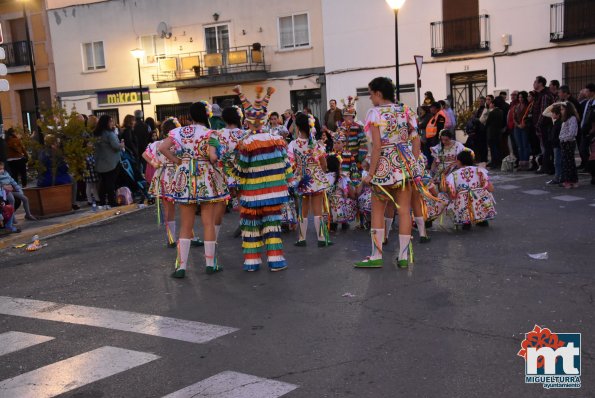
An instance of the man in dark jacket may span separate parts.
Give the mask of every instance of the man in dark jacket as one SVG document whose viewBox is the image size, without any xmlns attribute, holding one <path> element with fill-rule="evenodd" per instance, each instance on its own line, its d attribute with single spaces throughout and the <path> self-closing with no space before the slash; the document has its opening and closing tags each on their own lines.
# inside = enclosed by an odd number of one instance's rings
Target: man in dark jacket
<svg viewBox="0 0 595 398">
<path fill-rule="evenodd" d="M 554 165 L 552 139 L 551 135 L 552 123 L 552 119 L 543 115 L 544 110 L 555 102 L 554 94 L 546 87 L 547 81 L 543 76 L 537 76 L 533 84 L 534 89 L 537 93 L 537 97 L 534 102 L 533 109 L 533 123 L 535 127 L 537 135 L 540 139 L 541 151 L 541 165 L 537 172 L 539 174 L 547 173 L 553 175 L 555 172 Z"/>
<path fill-rule="evenodd" d="M 337 102 L 334 98 L 329 101 L 329 110 L 325 113 L 323 123 L 323 128 L 325 127 L 331 131 L 336 133 L 339 123 L 343 121 L 342 111 L 337 107 Z"/>
<path fill-rule="evenodd" d="M 487 166 L 496 169 L 500 168 L 502 158 L 500 148 L 501 137 L 504 124 L 503 111 L 496 106 L 493 94 L 486 97 L 486 104 L 489 110 L 487 117 L 486 124 L 487 139 L 492 161 Z"/>
</svg>

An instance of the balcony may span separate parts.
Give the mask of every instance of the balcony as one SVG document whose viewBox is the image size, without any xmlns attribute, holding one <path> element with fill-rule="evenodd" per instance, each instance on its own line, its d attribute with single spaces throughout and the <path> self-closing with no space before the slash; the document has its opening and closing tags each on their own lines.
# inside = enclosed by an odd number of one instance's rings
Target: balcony
<svg viewBox="0 0 595 398">
<path fill-rule="evenodd" d="M 567 0 L 563 3 L 553 4 L 550 7 L 550 42 L 558 42 L 570 40 L 575 40 L 595 37 L 595 0 Z"/>
<path fill-rule="evenodd" d="M 432 41 L 431 54 L 434 57 L 470 53 L 490 50 L 490 40 L 489 15 L 478 15 L 480 16 L 442 21 L 431 22 L 431 39 Z"/>
<path fill-rule="evenodd" d="M 158 87 L 202 87 L 244 83 L 262 80 L 266 80 L 269 67 L 265 62 L 264 47 L 254 46 L 244 46 L 242 47 L 235 47 L 228 50 L 214 53 L 196 52 L 162 56 L 157 57 L 157 73 L 152 76 Z"/>
<path fill-rule="evenodd" d="M 19 42 L 5 43 L 0 45 L 4 49 L 6 57 L 3 62 L 8 68 L 15 67 L 20 67 L 29 66 L 29 59 L 27 45 L 27 41 L 17 41 Z"/>
</svg>

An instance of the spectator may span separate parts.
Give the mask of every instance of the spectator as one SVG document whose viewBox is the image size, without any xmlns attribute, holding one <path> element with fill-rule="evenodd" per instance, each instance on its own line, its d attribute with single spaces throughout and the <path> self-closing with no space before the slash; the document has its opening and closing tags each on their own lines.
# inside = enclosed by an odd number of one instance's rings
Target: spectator
<svg viewBox="0 0 595 398">
<path fill-rule="evenodd" d="M 28 154 L 21 140 L 17 135 L 13 128 L 9 128 L 6 132 L 7 160 L 6 168 L 12 177 L 16 180 L 20 179 L 23 187 L 27 187 L 27 170 Z"/>
<path fill-rule="evenodd" d="M 431 148 L 439 144 L 439 139 L 438 132 L 442 131 L 445 127 L 447 117 L 441 107 L 440 103 L 434 102 L 430 107 L 431 116 L 426 126 L 426 144 L 423 151 L 429 161 L 427 167 L 430 168 L 432 164 L 433 159 L 430 148 Z"/>
<path fill-rule="evenodd" d="M 537 93 L 533 90 L 528 93 L 528 99 L 529 103 L 528 106 L 527 115 L 523 118 L 523 122 L 524 128 L 528 135 L 529 139 L 529 143 L 531 147 L 531 156 L 532 154 L 531 165 L 529 171 L 537 171 L 539 166 L 538 161 L 537 161 L 541 153 L 541 148 L 540 144 L 533 121 L 534 119 L 533 115 L 534 111 L 535 99 L 537 97 Z"/>
<path fill-rule="evenodd" d="M 510 151 L 508 142 L 508 138 L 510 133 L 507 128 L 507 117 L 510 107 L 509 103 L 506 103 L 502 96 L 498 96 L 494 98 L 494 105 L 502 111 L 502 118 L 503 116 L 502 124 L 502 128 L 500 134 L 500 153 L 501 159 L 509 155 Z"/>
<path fill-rule="evenodd" d="M 213 104 L 212 107 L 212 118 L 211 116 L 209 120 L 210 128 L 213 130 L 219 130 L 225 128 L 225 123 L 222 118 L 222 111 L 221 107 L 217 104 Z"/>
<path fill-rule="evenodd" d="M 134 111 L 135 120 L 135 124 L 133 130 L 134 136 L 136 140 L 137 151 L 136 155 L 136 159 L 139 159 L 139 155 L 143 153 L 148 145 L 150 137 L 149 129 L 143 120 L 143 113 L 139 110 Z M 143 173 L 146 165 L 146 161 L 141 157 L 140 159 L 142 166 L 141 165 Z M 112 132 L 115 128 L 115 124 L 112 130 Z"/>
<path fill-rule="evenodd" d="M 147 125 L 149 132 L 149 142 L 151 143 L 155 141 L 153 138 L 156 133 L 158 137 L 158 130 L 157 125 L 155 121 L 152 117 L 149 117 L 145 119 L 145 124 Z"/>
<path fill-rule="evenodd" d="M 577 111 L 578 112 L 581 108 L 581 106 L 578 100 L 571 94 L 569 86 L 565 85 L 561 85 L 558 91 L 558 93 L 560 101 L 564 101 L 571 102 L 574 106 Z"/>
<path fill-rule="evenodd" d="M 595 83 L 589 83 L 585 88 L 585 93 L 586 99 L 582 105 L 583 110 L 581 115 L 582 117 L 580 121 L 581 146 L 579 149 L 581 160 L 581 164 L 578 168 L 586 168 L 588 162 L 590 157 L 589 154 L 590 141 L 585 138 L 590 134 L 592 118 L 595 118 Z"/>
<path fill-rule="evenodd" d="M 590 142 L 590 156 L 588 162 L 588 170 L 591 175 L 591 184 L 595 186 L 595 117 L 591 117 L 591 120 L 589 121 L 590 129 L 589 133 L 585 136 L 583 138 L 585 141 Z"/>
<path fill-rule="evenodd" d="M 115 125 L 113 119 L 108 115 L 102 115 L 100 118 L 94 131 L 94 135 L 96 139 L 95 146 L 95 168 L 99 176 L 99 205 L 102 207 L 107 205 L 112 207 L 117 205 L 116 197 L 115 193 L 116 189 L 115 185 L 120 161 L 120 151 L 126 147 L 123 141 L 119 142 L 115 132 Z"/>
<path fill-rule="evenodd" d="M 548 88 L 554 97 L 554 101 L 558 101 L 559 100 L 559 96 L 560 82 L 557 80 L 551 80 Z"/>
<path fill-rule="evenodd" d="M 304 107 L 303 112 L 307 115 L 311 115 L 313 116 L 315 121 L 316 139 L 318 140 L 322 139 L 322 130 L 319 119 L 315 116 L 312 113 L 311 109 L 308 107 Z"/>
<path fill-rule="evenodd" d="M 519 170 L 524 171 L 529 170 L 530 166 L 529 158 L 531 153 L 531 147 L 529 141 L 529 135 L 525 123 L 527 116 L 530 111 L 529 105 L 528 94 L 526 91 L 521 91 L 517 97 L 517 104 L 511 107 L 509 113 L 511 113 L 513 118 L 513 127 L 519 162 Z"/>
<path fill-rule="evenodd" d="M 449 102 L 444 100 L 440 100 L 442 101 L 439 101 L 446 116 L 446 120 L 447 120 L 444 128 L 448 129 L 452 134 L 454 138 L 455 136 L 456 121 L 456 117 L 452 108 L 451 107 Z"/>
<path fill-rule="evenodd" d="M 21 232 L 21 230 L 13 226 L 14 218 L 14 207 L 8 203 L 6 197 L 7 193 L 0 186 L 0 223 L 2 228 L 7 230 L 8 232 L 17 233 Z"/>
<path fill-rule="evenodd" d="M 325 113 L 323 127 L 328 129 L 333 132 L 337 132 L 338 125 L 343 119 L 342 112 L 337 106 L 337 102 L 334 98 L 329 101 L 329 110 Z"/>
<path fill-rule="evenodd" d="M 561 160 L 560 134 L 562 126 L 561 113 L 561 106 L 558 104 L 554 104 L 551 108 L 551 117 L 553 121 L 552 133 L 552 137 L 554 156 L 554 162 L 555 174 L 554 178 L 545 184 L 552 185 L 556 185 L 560 184 L 561 178 L 562 158 Z"/>
<path fill-rule="evenodd" d="M 488 145 L 489 146 L 491 161 L 487 166 L 496 169 L 500 168 L 502 159 L 500 147 L 503 125 L 503 113 L 501 109 L 496 106 L 496 102 L 493 95 L 488 95 L 486 98 L 486 104 L 488 109 L 489 109 L 485 124 L 486 128 Z"/>
<path fill-rule="evenodd" d="M 136 138 L 134 131 L 136 120 L 134 116 L 130 115 L 126 115 L 123 121 L 123 128 L 120 132 L 119 137 L 118 137 L 120 141 L 124 141 L 125 148 L 135 159 L 139 160 L 139 155 L 137 143 Z"/>
<path fill-rule="evenodd" d="M 90 154 L 86 160 L 86 169 L 83 178 L 85 182 L 85 190 L 87 199 L 87 203 L 90 205 L 96 204 L 99 200 L 98 185 L 99 181 L 99 177 L 95 169 L 95 154 Z M 90 141 L 87 145 L 92 147 L 93 145 Z"/>
<path fill-rule="evenodd" d="M 506 91 L 500 91 L 499 96 L 504 102 L 507 102 L 508 100 L 508 92 Z"/>
<path fill-rule="evenodd" d="M 280 124 L 279 115 L 277 112 L 272 112 L 269 117 L 269 132 L 274 135 L 278 135 L 282 137 L 289 143 L 288 139 L 289 135 L 289 131 L 288 131 L 283 124 Z"/>
<path fill-rule="evenodd" d="M 518 106 L 519 102 L 518 96 L 519 92 L 515 89 L 511 94 L 511 99 L 510 106 L 508 112 L 506 116 L 507 117 L 506 124 L 507 132 L 510 137 L 514 156 L 517 160 L 517 166 L 519 165 L 520 159 L 520 155 L 518 151 L 518 146 L 516 142 L 516 137 L 514 133 L 515 127 L 514 122 L 514 118 L 515 108 Z"/>
<path fill-rule="evenodd" d="M 536 134 L 540 141 L 541 153 L 541 163 L 537 173 L 540 174 L 554 174 L 553 153 L 552 143 L 550 134 L 552 126 L 552 119 L 544 116 L 543 113 L 547 108 L 555 102 L 554 96 L 550 90 L 546 88 L 547 80 L 542 76 L 537 76 L 533 84 L 537 96 L 535 99 L 533 109 L 533 123 L 536 130 Z"/>
<path fill-rule="evenodd" d="M 436 102 L 434 98 L 433 93 L 430 91 L 428 91 L 424 93 L 424 98 L 423 105 L 427 106 L 431 106 L 432 104 Z"/>
<path fill-rule="evenodd" d="M 559 138 L 560 139 L 561 157 L 561 182 L 565 188 L 578 188 L 578 175 L 575 160 L 576 138 L 579 129 L 578 126 L 578 114 L 572 103 L 566 102 L 561 104 L 561 115 L 562 125 Z"/>
<path fill-rule="evenodd" d="M 419 106 L 417 110 L 418 118 L 418 129 L 421 139 L 422 145 L 426 145 L 426 127 L 432 115 L 428 106 Z"/>
<path fill-rule="evenodd" d="M 0 162 L 0 188 L 5 192 L 7 201 L 10 205 L 14 206 L 15 198 L 21 201 L 26 214 L 24 219 L 35 221 L 33 220 L 37 220 L 32 214 L 30 210 L 29 202 L 27 197 L 24 193 L 21 186 L 17 182 L 16 180 L 12 178 L 10 174 L 5 170 L 5 166 L 3 162 Z"/>
</svg>

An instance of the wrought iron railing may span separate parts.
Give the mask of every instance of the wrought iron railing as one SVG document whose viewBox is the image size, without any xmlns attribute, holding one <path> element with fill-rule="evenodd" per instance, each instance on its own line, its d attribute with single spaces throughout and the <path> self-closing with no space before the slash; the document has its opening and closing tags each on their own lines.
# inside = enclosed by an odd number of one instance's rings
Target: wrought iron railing
<svg viewBox="0 0 595 398">
<path fill-rule="evenodd" d="M 0 45 L 5 51 L 6 57 L 3 62 L 7 67 L 28 66 L 29 64 L 29 58 L 28 54 L 27 41 L 16 41 L 18 42 L 4 43 Z"/>
<path fill-rule="evenodd" d="M 431 52 L 432 56 L 437 56 L 486 51 L 490 50 L 490 40 L 489 15 L 478 15 L 480 16 L 433 22 L 431 24 L 431 37 L 432 43 Z"/>
<path fill-rule="evenodd" d="M 552 4 L 550 7 L 550 41 L 555 42 L 567 40 L 572 40 L 595 37 L 595 0 L 567 0 L 563 3 Z"/>
<path fill-rule="evenodd" d="M 158 72 L 152 76 L 154 81 L 161 82 L 210 77 L 221 75 L 248 72 L 262 71 L 267 72 L 268 66 L 265 61 L 264 47 L 256 46 L 248 46 L 234 47 L 224 51 L 210 53 L 205 51 L 197 52 L 175 54 L 157 57 L 157 64 Z"/>
</svg>

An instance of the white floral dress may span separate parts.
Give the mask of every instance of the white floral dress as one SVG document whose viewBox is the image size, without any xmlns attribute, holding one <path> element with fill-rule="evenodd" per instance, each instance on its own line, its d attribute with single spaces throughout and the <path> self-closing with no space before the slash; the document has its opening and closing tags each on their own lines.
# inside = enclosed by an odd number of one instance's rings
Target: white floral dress
<svg viewBox="0 0 595 398">
<path fill-rule="evenodd" d="M 290 161 L 294 171 L 294 175 L 298 181 L 298 185 L 297 190 L 300 195 L 310 195 L 320 193 L 326 190 L 329 186 L 328 180 L 320 165 L 319 160 L 326 155 L 324 144 L 320 141 L 316 142 L 311 146 L 308 139 L 298 138 L 290 143 L 288 147 L 288 153 Z"/>
<path fill-rule="evenodd" d="M 447 148 L 443 147 L 442 143 L 430 148 L 431 153 L 434 160 L 431 169 L 431 173 L 435 183 L 439 185 L 441 191 L 446 191 L 445 178 L 453 171 L 456 166 L 457 155 L 466 149 L 465 146 L 459 142 L 455 141 L 451 141 L 451 145 Z"/>
<path fill-rule="evenodd" d="M 365 130 L 370 136 L 372 125 L 380 129 L 381 151 L 375 173 L 372 178 L 371 184 L 387 187 L 399 187 L 415 178 L 417 170 L 415 166 L 416 161 L 413 155 L 409 142 L 417 136 L 417 123 L 414 113 L 406 105 L 393 103 L 374 107 L 369 110 L 366 119 Z"/>
<path fill-rule="evenodd" d="M 237 146 L 241 139 L 248 134 L 245 130 L 237 128 L 231 129 L 226 128 L 212 132 L 209 144 L 217 149 L 217 154 L 220 161 L 220 165 L 227 177 L 227 183 L 229 187 L 235 187 L 238 183 L 237 179 L 233 174 Z"/>
<path fill-rule="evenodd" d="M 226 180 L 221 169 L 212 164 L 209 160 L 209 141 L 212 131 L 201 125 L 190 125 L 172 130 L 169 134 L 175 144 L 176 156 L 182 160 L 182 164 L 178 165 L 175 172 L 173 190 L 166 196 L 181 204 L 222 201 L 229 198 Z"/>
<path fill-rule="evenodd" d="M 456 170 L 446 177 L 446 183 L 451 194 L 456 196 L 453 202 L 454 223 L 458 225 L 465 224 L 472 224 L 493 219 L 496 215 L 494 196 L 487 189 L 489 182 L 488 172 L 485 169 L 474 166 L 468 166 Z"/>
<path fill-rule="evenodd" d="M 357 210 L 357 201 L 348 197 L 350 178 L 340 174 L 339 181 L 335 183 L 336 176 L 332 173 L 327 173 L 327 178 L 329 181 L 329 188 L 327 192 L 331 216 L 332 222 L 337 223 L 347 223 L 352 222 L 355 218 Z"/>
<path fill-rule="evenodd" d="M 173 191 L 175 177 L 176 165 L 168 160 L 158 149 L 162 141 L 157 141 L 149 144 L 145 152 L 149 157 L 157 162 L 162 166 L 156 169 L 149 187 L 149 193 L 153 196 L 168 200 L 173 200 L 169 196 Z M 175 151 L 175 146 L 171 149 Z"/>
</svg>

